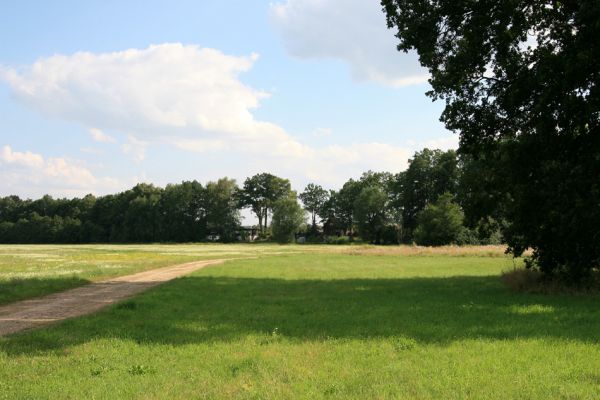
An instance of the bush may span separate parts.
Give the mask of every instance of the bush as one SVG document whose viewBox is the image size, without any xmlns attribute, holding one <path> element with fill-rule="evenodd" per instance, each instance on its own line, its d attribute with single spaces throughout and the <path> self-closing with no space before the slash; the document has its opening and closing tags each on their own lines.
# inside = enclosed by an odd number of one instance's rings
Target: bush
<svg viewBox="0 0 600 400">
<path fill-rule="evenodd" d="M 457 242 L 460 234 L 464 229 L 463 225 L 464 215 L 459 205 L 453 202 L 453 195 L 446 193 L 439 197 L 435 203 L 429 204 L 417 215 L 417 226 L 414 233 L 414 238 L 417 244 L 429 246 L 439 246 Z"/>
<path fill-rule="evenodd" d="M 478 245 L 483 244 L 479 238 L 478 233 L 474 230 L 465 227 L 461 230 L 456 239 L 456 245 Z"/>
<path fill-rule="evenodd" d="M 346 245 L 350 243 L 350 238 L 347 236 L 327 236 L 324 238 L 324 242 L 328 244 L 342 245 Z"/>
<path fill-rule="evenodd" d="M 397 226 L 393 225 L 386 225 L 383 229 L 381 234 L 381 238 L 380 240 L 381 244 L 388 245 L 395 244 L 399 244 L 399 230 Z"/>
</svg>

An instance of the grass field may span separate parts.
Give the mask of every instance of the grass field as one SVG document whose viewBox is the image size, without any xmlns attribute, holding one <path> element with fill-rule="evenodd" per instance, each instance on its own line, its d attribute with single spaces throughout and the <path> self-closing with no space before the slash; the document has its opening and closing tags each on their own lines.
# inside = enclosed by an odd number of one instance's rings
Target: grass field
<svg viewBox="0 0 600 400">
<path fill-rule="evenodd" d="M 173 281 L 99 313 L 33 332 L 0 339 L 0 399 L 84 398 L 182 398 L 287 398 L 316 399 L 320 398 L 503 399 L 598 399 L 600 390 L 600 296 L 550 296 L 512 293 L 500 283 L 499 273 L 514 266 L 512 259 L 503 257 L 499 249 L 482 248 L 429 250 L 416 248 L 233 246 L 187 246 L 116 247 L 114 252 L 145 252 L 164 256 L 218 258 L 215 254 L 258 257 L 210 267 Z M 61 253 L 62 248 L 44 247 L 45 254 Z M 113 246 L 97 246 L 94 251 L 111 253 Z"/>
<path fill-rule="evenodd" d="M 293 246 L 283 247 L 264 245 L 208 245 L 87 245 L 83 246 L 63 245 L 0 245 L 0 305 L 19 300 L 34 297 L 83 285 L 90 282 L 175 264 L 199 260 L 222 258 L 251 257 L 293 251 Z"/>
</svg>

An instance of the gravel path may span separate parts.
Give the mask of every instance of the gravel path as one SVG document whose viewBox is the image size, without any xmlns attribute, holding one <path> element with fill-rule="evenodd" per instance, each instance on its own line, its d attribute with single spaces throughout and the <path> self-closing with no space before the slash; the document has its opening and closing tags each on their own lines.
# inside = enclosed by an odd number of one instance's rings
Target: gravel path
<svg viewBox="0 0 600 400">
<path fill-rule="evenodd" d="M 21 301 L 0 307 L 0 336 L 6 335 L 76 317 L 92 313 L 104 307 L 137 294 L 152 287 L 210 265 L 220 264 L 225 260 L 207 260 L 160 268 L 90 284 L 77 288 L 49 295 L 39 298 Z"/>
</svg>

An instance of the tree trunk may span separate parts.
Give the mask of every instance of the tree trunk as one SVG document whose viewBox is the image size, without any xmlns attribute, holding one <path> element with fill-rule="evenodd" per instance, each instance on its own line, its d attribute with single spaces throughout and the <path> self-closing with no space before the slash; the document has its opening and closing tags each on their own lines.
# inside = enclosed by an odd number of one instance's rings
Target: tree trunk
<svg viewBox="0 0 600 400">
<path fill-rule="evenodd" d="M 262 213 L 259 211 L 257 214 L 257 215 L 259 222 L 259 229 L 260 233 L 263 233 L 262 217 Z"/>
<path fill-rule="evenodd" d="M 264 211 L 265 227 L 265 231 L 268 227 L 268 208 L 265 207 Z"/>
</svg>

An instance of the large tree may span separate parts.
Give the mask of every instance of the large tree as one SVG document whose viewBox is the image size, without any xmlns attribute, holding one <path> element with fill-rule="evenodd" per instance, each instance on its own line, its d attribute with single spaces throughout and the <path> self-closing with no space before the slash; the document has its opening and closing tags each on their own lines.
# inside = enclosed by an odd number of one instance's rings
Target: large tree
<svg viewBox="0 0 600 400">
<path fill-rule="evenodd" d="M 187 242 L 203 240 L 207 234 L 206 227 L 203 223 L 204 212 L 201 203 L 204 196 L 205 190 L 201 183 L 194 181 L 185 181 L 180 184 L 171 184 L 167 185 L 161 197 L 159 204 L 159 209 L 161 233 L 161 239 L 166 241 L 183 242 Z"/>
<path fill-rule="evenodd" d="M 303 204 L 306 210 L 311 214 L 312 226 L 313 231 L 316 230 L 316 218 L 319 213 L 323 208 L 325 204 L 329 198 L 329 192 L 318 185 L 311 183 L 309 183 L 299 197 Z"/>
<path fill-rule="evenodd" d="M 383 230 L 389 221 L 388 206 L 388 197 L 384 191 L 376 185 L 365 186 L 354 201 L 354 207 L 353 216 L 357 226 L 360 236 L 365 240 L 374 243 L 380 243 Z"/>
<path fill-rule="evenodd" d="M 447 192 L 456 193 L 459 175 L 457 156 L 455 151 L 451 150 L 444 152 L 440 150 L 433 150 L 426 148 L 421 151 L 415 152 L 414 156 L 409 160 L 409 167 L 404 171 L 396 175 L 389 188 L 392 195 L 392 206 L 401 209 L 404 241 L 412 241 L 412 234 L 417 224 L 417 215 L 428 204 L 436 201 L 439 196 Z"/>
<path fill-rule="evenodd" d="M 289 180 L 278 177 L 269 173 L 260 173 L 246 179 L 242 188 L 238 194 L 240 207 L 249 207 L 259 220 L 259 228 L 262 233 L 268 225 L 268 218 L 269 212 L 272 212 L 275 202 L 280 199 L 289 196 L 291 190 L 291 186 Z"/>
<path fill-rule="evenodd" d="M 294 241 L 296 234 L 304 222 L 305 211 L 302 208 L 297 202 L 295 194 L 291 193 L 289 195 L 279 199 L 275 202 L 272 223 L 273 237 L 280 243 L 288 243 Z"/>
<path fill-rule="evenodd" d="M 388 27 L 397 29 L 399 51 L 417 50 L 420 62 L 430 71 L 431 98 L 445 100 L 446 106 L 441 118 L 450 130 L 460 133 L 460 152 L 488 162 L 494 186 L 501 189 L 502 196 L 497 199 L 505 210 L 509 228 L 505 233 L 511 251 L 518 256 L 528 247 L 533 248 L 533 261 L 546 273 L 564 272 L 570 279 L 580 282 L 600 265 L 600 118 L 600 23 L 600 3 L 596 0 L 481 0 L 383 0 L 382 4 L 387 15 Z"/>
<path fill-rule="evenodd" d="M 208 182 L 205 187 L 204 207 L 207 211 L 205 217 L 207 232 L 219 235 L 222 241 L 229 242 L 235 240 L 236 231 L 240 224 L 240 216 L 237 207 L 237 201 L 236 196 L 238 189 L 235 179 L 222 178 L 215 182 Z"/>
</svg>

